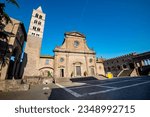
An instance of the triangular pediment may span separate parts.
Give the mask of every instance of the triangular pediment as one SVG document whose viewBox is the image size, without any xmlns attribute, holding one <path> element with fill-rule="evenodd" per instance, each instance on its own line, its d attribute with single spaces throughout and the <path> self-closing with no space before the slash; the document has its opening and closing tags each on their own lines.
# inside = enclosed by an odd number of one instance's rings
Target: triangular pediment
<svg viewBox="0 0 150 117">
<path fill-rule="evenodd" d="M 86 37 L 82 34 L 78 32 L 66 32 L 65 35 L 72 36 L 85 38 Z"/>
</svg>

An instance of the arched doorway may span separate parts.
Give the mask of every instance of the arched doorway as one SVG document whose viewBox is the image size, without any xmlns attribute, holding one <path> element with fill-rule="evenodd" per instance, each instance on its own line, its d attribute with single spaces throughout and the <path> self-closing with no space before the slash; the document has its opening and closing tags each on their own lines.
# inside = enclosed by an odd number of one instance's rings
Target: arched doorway
<svg viewBox="0 0 150 117">
<path fill-rule="evenodd" d="M 76 76 L 81 76 L 81 66 L 76 66 Z"/>
<path fill-rule="evenodd" d="M 73 62 L 74 68 L 74 72 L 76 77 L 78 77 L 82 76 L 82 63 L 80 62 L 75 62 L 74 64 Z"/>
<path fill-rule="evenodd" d="M 91 69 L 91 75 L 94 76 L 95 74 L 95 72 L 94 67 L 89 68 Z"/>
<path fill-rule="evenodd" d="M 60 77 L 64 77 L 64 69 L 62 67 L 60 70 Z"/>
</svg>

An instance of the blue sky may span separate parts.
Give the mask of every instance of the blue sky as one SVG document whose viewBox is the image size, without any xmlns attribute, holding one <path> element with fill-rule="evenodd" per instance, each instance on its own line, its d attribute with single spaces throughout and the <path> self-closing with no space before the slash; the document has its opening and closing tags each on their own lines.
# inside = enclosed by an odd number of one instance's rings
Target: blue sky
<svg viewBox="0 0 150 117">
<path fill-rule="evenodd" d="M 56 46 L 60 46 L 62 44 L 64 37 L 64 33 L 70 31 L 78 31 L 84 34 L 88 38 L 86 38 L 88 46 L 96 51 L 98 57 L 110 58 L 126 54 L 133 52 L 141 53 L 150 50 L 150 0 L 17 0 L 21 8 L 17 8 L 12 5 L 8 4 L 6 7 L 6 12 L 12 17 L 22 21 L 25 25 L 27 32 L 28 30 L 29 24 L 31 16 L 32 10 L 37 8 L 38 6 L 42 6 L 43 11 L 46 13 L 46 20 L 42 45 L 41 54 L 44 55 L 54 55 L 53 50 Z"/>
</svg>

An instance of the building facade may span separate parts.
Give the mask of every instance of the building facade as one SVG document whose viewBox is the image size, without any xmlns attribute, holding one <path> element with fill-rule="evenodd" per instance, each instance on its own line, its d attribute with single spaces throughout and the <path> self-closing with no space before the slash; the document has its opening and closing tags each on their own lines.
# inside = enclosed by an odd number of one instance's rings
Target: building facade
<svg viewBox="0 0 150 117">
<path fill-rule="evenodd" d="M 25 52 L 27 56 L 27 63 L 25 71 L 24 76 L 39 76 L 43 77 L 50 76 L 56 78 L 71 78 L 75 77 L 92 76 L 100 74 L 104 74 L 104 70 L 103 63 L 98 61 L 97 63 L 96 55 L 95 51 L 92 50 L 87 46 L 86 41 L 86 37 L 82 34 L 78 32 L 69 32 L 65 33 L 65 38 L 61 46 L 55 48 L 54 51 L 54 56 L 40 56 L 40 52 L 44 27 L 45 19 L 45 15 L 42 11 L 41 7 L 37 8 L 39 9 L 33 10 L 33 11 L 29 28 L 28 36 L 28 40 L 26 46 Z M 42 19 L 39 18 L 40 14 Z M 39 20 L 41 25 L 38 24 Z M 40 32 L 39 30 L 38 28 L 40 28 Z"/>
<path fill-rule="evenodd" d="M 35 11 L 35 9 L 33 10 L 30 23 L 27 37 L 27 41 L 25 50 L 26 60 L 27 58 L 26 62 L 27 61 L 26 67 L 24 72 L 24 76 L 36 76 L 40 75 L 39 73 L 40 65 L 39 67 L 40 57 L 40 53 L 42 40 L 43 36 L 45 20 L 46 15 L 43 12 L 41 7 L 38 7 Z"/>
<path fill-rule="evenodd" d="M 116 77 L 117 77 L 122 70 L 129 69 L 134 69 L 134 63 L 132 58 L 136 55 L 136 53 L 133 53 L 129 54 L 113 58 L 105 60 L 104 62 L 105 70 L 106 73 L 111 72 L 115 78 Z"/>
<path fill-rule="evenodd" d="M 0 55 L 5 59 L 1 60 L 0 61 L 0 80 L 11 79 L 18 79 L 22 77 L 21 71 L 23 68 L 21 63 L 22 61 L 22 56 L 25 40 L 26 42 L 26 37 L 27 37 L 24 25 L 23 23 L 15 19 L 11 18 L 12 23 L 9 23 L 5 26 L 4 31 L 7 35 L 7 41 L 5 44 L 5 40 L 0 39 Z M 3 52 L 4 50 L 4 54 Z"/>
<path fill-rule="evenodd" d="M 65 33 L 65 38 L 63 42 L 62 46 L 56 47 L 54 50 L 55 55 L 54 56 L 54 76 L 58 78 L 59 77 L 76 77 L 89 76 L 93 76 L 97 74 L 96 62 L 96 58 L 95 53 L 93 50 L 89 49 L 86 43 L 86 39 L 84 35 L 78 32 L 67 32 L 69 33 Z"/>
<path fill-rule="evenodd" d="M 117 57 L 105 60 L 104 61 L 104 65 L 105 67 L 104 66 L 105 72 L 106 74 L 110 72 L 112 73 L 114 77 L 127 76 L 133 76 L 146 75 L 150 74 L 150 52 L 143 52 L 145 53 L 136 54 L 138 53 L 133 53 Z"/>
</svg>

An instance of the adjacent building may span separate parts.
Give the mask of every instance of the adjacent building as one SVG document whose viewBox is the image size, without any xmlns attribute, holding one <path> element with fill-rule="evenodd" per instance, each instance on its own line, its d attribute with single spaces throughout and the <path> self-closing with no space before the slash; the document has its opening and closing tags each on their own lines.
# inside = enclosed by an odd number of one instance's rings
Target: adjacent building
<svg viewBox="0 0 150 117">
<path fill-rule="evenodd" d="M 18 79 L 22 77 L 21 71 L 23 67 L 22 66 L 21 61 L 22 63 L 22 56 L 24 45 L 24 44 L 26 41 L 26 37 L 27 37 L 24 25 L 22 22 L 15 19 L 11 18 L 12 23 L 9 23 L 5 26 L 4 31 L 7 36 L 7 38 L 5 39 L 0 39 L 0 50 L 1 48 L 0 54 L 2 55 L 3 59 L 0 60 L 0 80 L 11 79 Z"/>
<path fill-rule="evenodd" d="M 117 57 L 105 60 L 104 59 L 104 63 L 103 61 L 105 67 L 104 67 L 106 74 L 108 73 L 112 73 L 114 77 L 127 76 L 133 76 L 146 75 L 150 74 L 150 52 L 143 52 L 145 53 L 136 54 L 138 53 L 133 53 Z"/>
</svg>

